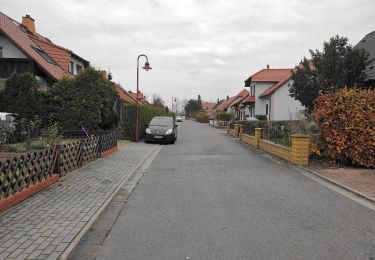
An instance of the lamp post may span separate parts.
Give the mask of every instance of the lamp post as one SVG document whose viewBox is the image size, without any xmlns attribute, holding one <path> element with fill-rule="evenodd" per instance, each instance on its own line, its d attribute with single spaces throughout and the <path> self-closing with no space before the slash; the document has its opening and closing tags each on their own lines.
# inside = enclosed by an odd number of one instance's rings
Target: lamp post
<svg viewBox="0 0 375 260">
<path fill-rule="evenodd" d="M 151 69 L 152 69 L 149 64 L 147 55 L 142 54 L 138 56 L 137 61 L 137 84 L 136 101 L 136 142 L 140 141 L 139 140 L 139 61 L 140 57 L 145 57 L 146 59 L 146 61 L 144 67 L 141 67 L 147 71 Z"/>
</svg>

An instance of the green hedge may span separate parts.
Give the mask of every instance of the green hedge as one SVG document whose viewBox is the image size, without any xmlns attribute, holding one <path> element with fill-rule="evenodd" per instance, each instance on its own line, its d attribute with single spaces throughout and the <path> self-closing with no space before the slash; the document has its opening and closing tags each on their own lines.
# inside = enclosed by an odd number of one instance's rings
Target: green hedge
<svg viewBox="0 0 375 260">
<path fill-rule="evenodd" d="M 222 112 L 223 113 L 219 113 L 216 115 L 216 119 L 219 121 L 229 121 L 231 120 L 231 116 L 232 116 L 230 113 Z"/>
<path fill-rule="evenodd" d="M 135 141 L 135 134 L 136 112 L 136 104 L 125 103 L 122 112 L 121 137 L 128 140 Z M 140 105 L 139 107 L 140 129 L 140 134 L 142 139 L 144 137 L 146 125 L 148 125 L 152 118 L 156 116 L 170 116 L 163 107 L 157 107 L 149 105 Z"/>
</svg>

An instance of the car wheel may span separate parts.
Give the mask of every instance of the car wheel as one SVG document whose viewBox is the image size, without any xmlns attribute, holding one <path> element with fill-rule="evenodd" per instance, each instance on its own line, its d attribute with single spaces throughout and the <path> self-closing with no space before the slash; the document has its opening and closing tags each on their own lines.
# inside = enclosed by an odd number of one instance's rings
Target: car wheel
<svg viewBox="0 0 375 260">
<path fill-rule="evenodd" d="M 175 140 L 174 140 L 169 143 L 173 144 L 175 143 Z"/>
</svg>

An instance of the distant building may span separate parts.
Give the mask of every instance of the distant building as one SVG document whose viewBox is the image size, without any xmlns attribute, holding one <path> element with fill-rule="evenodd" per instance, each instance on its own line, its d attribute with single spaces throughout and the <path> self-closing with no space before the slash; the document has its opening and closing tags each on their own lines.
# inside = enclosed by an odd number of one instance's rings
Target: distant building
<svg viewBox="0 0 375 260">
<path fill-rule="evenodd" d="M 33 74 L 41 87 L 46 87 L 51 85 L 64 76 L 75 75 L 83 68 L 89 66 L 89 62 L 79 56 L 72 51 L 57 45 L 47 38 L 37 33 L 34 19 L 27 15 L 22 18 L 22 24 L 16 21 L 4 14 L 0 12 L 0 81 L 3 82 L 14 72 L 19 73 L 24 73 L 28 72 Z"/>
<path fill-rule="evenodd" d="M 248 102 L 250 114 L 250 116 L 246 118 L 249 120 L 255 120 L 255 115 L 265 115 L 268 120 L 282 120 L 297 119 L 299 114 L 305 109 L 300 102 L 296 100 L 289 95 L 289 88 L 293 82 L 291 79 L 292 69 L 270 69 L 268 65 L 267 68 L 259 71 L 245 80 L 245 87 L 250 87 L 250 96 L 255 96 Z"/>
<path fill-rule="evenodd" d="M 361 49 L 365 49 L 369 54 L 372 61 L 367 67 L 365 71 L 366 75 L 366 81 L 369 86 L 375 86 L 375 31 L 373 31 L 365 36 L 362 40 L 357 43 L 354 48 Z"/>
</svg>

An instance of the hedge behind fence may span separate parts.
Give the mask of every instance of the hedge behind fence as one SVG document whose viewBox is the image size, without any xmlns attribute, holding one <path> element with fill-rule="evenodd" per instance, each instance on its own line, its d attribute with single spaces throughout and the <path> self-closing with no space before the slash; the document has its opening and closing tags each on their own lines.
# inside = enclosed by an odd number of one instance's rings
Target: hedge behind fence
<svg viewBox="0 0 375 260">
<path fill-rule="evenodd" d="M 209 121 L 207 113 L 204 111 L 197 111 L 196 113 L 196 117 L 195 117 L 197 122 L 205 123 L 209 123 L 207 122 Z"/>
<path fill-rule="evenodd" d="M 131 141 L 135 141 L 135 133 L 136 111 L 136 104 L 125 103 L 123 107 L 122 116 L 121 137 Z M 140 133 L 141 137 L 143 137 L 145 132 L 145 127 L 151 120 L 155 116 L 170 116 L 165 110 L 164 108 L 147 105 L 139 105 L 139 115 L 140 121 L 139 125 Z"/>
<path fill-rule="evenodd" d="M 342 161 L 362 166 L 371 167 L 375 167 L 375 90 L 370 90 L 348 89 L 345 88 L 338 91 L 337 93 L 320 96 L 315 101 L 317 108 L 315 113 L 316 119 L 320 127 L 321 133 L 324 143 L 325 148 L 332 158 Z"/>
</svg>

